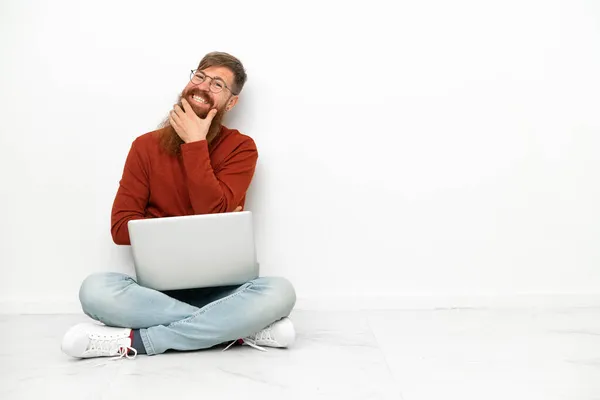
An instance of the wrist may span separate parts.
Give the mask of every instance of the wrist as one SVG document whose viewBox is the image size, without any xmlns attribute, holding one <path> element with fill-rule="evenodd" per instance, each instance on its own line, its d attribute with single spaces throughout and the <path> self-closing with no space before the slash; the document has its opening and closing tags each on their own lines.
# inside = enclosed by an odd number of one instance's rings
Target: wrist
<svg viewBox="0 0 600 400">
<path fill-rule="evenodd" d="M 190 138 L 185 141 L 185 143 L 190 143 L 197 142 L 201 141 L 206 140 L 206 135 L 201 135 L 197 136 Z"/>
<path fill-rule="evenodd" d="M 184 144 L 189 144 L 198 143 L 206 140 L 206 138 L 197 138 L 195 139 L 189 139 L 185 141 L 184 140 Z"/>
</svg>

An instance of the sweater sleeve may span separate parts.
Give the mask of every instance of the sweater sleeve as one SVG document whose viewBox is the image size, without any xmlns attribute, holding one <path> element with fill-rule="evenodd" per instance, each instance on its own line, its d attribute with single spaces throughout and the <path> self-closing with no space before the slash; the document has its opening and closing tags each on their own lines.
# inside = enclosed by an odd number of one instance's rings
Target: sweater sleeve
<svg viewBox="0 0 600 400">
<path fill-rule="evenodd" d="M 116 244 L 123 245 L 130 245 L 129 233 L 127 224 L 129 220 L 141 219 L 145 219 L 145 211 L 148 203 L 150 191 L 149 186 L 148 164 L 143 161 L 138 142 L 134 140 L 126 160 L 122 177 L 112 208 L 111 219 L 111 232 L 113 240 Z"/>
<path fill-rule="evenodd" d="M 253 177 L 258 157 L 256 146 L 252 138 L 247 138 L 225 159 L 215 171 L 211 164 L 207 141 L 206 140 L 185 144 L 181 147 L 189 194 L 194 214 L 204 214 L 228 212 L 234 211 L 237 206 L 241 205 Z"/>
</svg>

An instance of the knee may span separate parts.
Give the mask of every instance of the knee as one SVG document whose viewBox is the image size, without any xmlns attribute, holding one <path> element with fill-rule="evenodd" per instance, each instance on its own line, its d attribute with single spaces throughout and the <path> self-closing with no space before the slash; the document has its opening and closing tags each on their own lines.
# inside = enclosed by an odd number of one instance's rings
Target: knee
<svg viewBox="0 0 600 400">
<path fill-rule="evenodd" d="M 94 273 L 85 278 L 81 285 L 79 292 L 79 297 L 83 311 L 90 316 L 94 316 L 99 314 L 107 307 L 111 301 L 114 301 L 115 291 L 122 289 L 123 285 L 129 284 L 127 281 L 132 279 L 126 275 L 118 273 L 108 272 L 110 273 Z"/>
<path fill-rule="evenodd" d="M 258 279 L 263 287 L 263 292 L 268 298 L 268 302 L 276 308 L 278 314 L 281 314 L 281 317 L 289 315 L 293 308 L 296 302 L 296 293 L 294 288 L 290 281 L 282 277 L 263 277 Z"/>
</svg>

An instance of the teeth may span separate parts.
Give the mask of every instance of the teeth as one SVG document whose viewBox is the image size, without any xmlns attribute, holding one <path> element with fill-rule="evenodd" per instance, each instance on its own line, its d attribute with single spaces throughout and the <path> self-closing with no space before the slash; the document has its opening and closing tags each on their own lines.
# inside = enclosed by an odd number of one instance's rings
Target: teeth
<svg viewBox="0 0 600 400">
<path fill-rule="evenodd" d="M 194 94 L 193 99 L 201 103 L 207 103 L 207 101 L 203 98 L 199 96 L 195 95 Z"/>
</svg>

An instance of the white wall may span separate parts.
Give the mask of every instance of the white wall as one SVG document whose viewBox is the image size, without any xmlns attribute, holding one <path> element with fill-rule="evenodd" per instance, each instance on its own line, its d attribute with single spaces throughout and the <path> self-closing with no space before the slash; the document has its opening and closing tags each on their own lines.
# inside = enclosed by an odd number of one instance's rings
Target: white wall
<svg viewBox="0 0 600 400">
<path fill-rule="evenodd" d="M 325 2 L 315 0 L 294 2 L 230 1 L 226 2 L 70 1 L 57 2 L 8 0 L 0 4 L 0 171 L 1 193 L 0 312 L 76 310 L 78 284 L 89 273 L 103 270 L 132 271 L 128 250 L 112 244 L 109 231 L 110 211 L 131 140 L 157 126 L 187 82 L 189 72 L 206 52 L 222 49 L 240 57 L 248 69 L 249 81 L 228 124 L 255 138 L 261 156 L 247 206 L 255 213 L 262 273 L 284 275 L 295 283 L 302 307 L 351 306 L 449 306 L 561 301 L 581 305 L 600 304 L 600 3 L 592 0 L 415 1 Z"/>
</svg>

